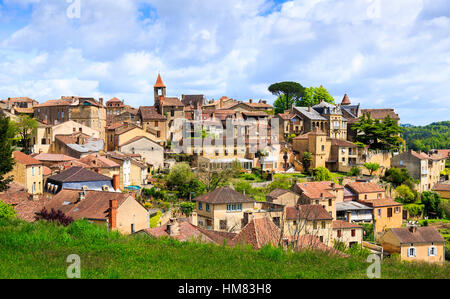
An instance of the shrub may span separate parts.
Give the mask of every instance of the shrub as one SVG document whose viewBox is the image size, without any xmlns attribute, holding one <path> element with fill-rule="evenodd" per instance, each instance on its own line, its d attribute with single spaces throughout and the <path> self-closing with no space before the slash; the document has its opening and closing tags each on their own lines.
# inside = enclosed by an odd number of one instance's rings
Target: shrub
<svg viewBox="0 0 450 299">
<path fill-rule="evenodd" d="M 400 202 L 405 204 L 412 203 L 415 201 L 415 195 L 411 189 L 407 186 L 405 185 L 401 185 L 395 189 L 397 194 L 397 195 L 396 199 Z"/>
<path fill-rule="evenodd" d="M 404 205 L 404 207 L 408 212 L 411 217 L 417 217 L 421 216 L 424 210 L 424 205 L 420 204 L 406 204 L 408 205 Z"/>
<path fill-rule="evenodd" d="M 7 204 L 0 200 L 0 219 L 14 219 L 16 216 L 16 212 L 12 206 Z"/>
<path fill-rule="evenodd" d="M 273 261 L 280 261 L 284 254 L 283 250 L 279 247 L 274 247 L 270 245 L 265 245 L 259 250 L 258 254 L 263 257 Z"/>
<path fill-rule="evenodd" d="M 359 167 L 355 166 L 354 167 L 353 166 L 348 174 L 350 176 L 359 176 L 361 173 L 361 169 Z"/>
<path fill-rule="evenodd" d="M 60 210 L 56 211 L 53 209 L 49 212 L 46 208 L 43 208 L 40 212 L 36 213 L 35 219 L 38 220 L 44 220 L 48 221 L 55 222 L 61 225 L 66 226 L 70 225 L 74 220 L 72 217 L 67 216 L 61 211 Z"/>
<path fill-rule="evenodd" d="M 319 167 L 314 169 L 314 180 L 317 181 L 331 181 L 332 179 L 332 177 L 330 172 L 327 168 L 321 167 Z"/>
<path fill-rule="evenodd" d="M 181 202 L 180 204 L 180 208 L 183 214 L 184 214 L 188 217 L 190 216 L 192 212 L 195 208 L 196 204 L 193 202 Z"/>
</svg>

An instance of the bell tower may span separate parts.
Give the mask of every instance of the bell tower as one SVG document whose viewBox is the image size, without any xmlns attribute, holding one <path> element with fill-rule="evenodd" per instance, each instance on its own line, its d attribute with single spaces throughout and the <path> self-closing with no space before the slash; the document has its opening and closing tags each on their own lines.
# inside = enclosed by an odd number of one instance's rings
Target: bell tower
<svg viewBox="0 0 450 299">
<path fill-rule="evenodd" d="M 161 100 L 161 97 L 163 100 L 166 95 L 166 87 L 163 82 L 161 77 L 159 73 L 157 79 L 157 80 L 154 86 L 154 100 L 155 106 L 159 108 Z"/>
</svg>

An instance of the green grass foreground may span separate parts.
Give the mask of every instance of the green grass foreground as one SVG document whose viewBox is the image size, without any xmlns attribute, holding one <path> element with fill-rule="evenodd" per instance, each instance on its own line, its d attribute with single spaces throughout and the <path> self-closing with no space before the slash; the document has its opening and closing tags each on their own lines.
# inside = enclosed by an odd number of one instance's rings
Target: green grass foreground
<svg viewBox="0 0 450 299">
<path fill-rule="evenodd" d="M 183 243 L 168 239 L 155 239 L 145 236 L 124 236 L 114 232 L 110 232 L 105 228 L 82 221 L 77 221 L 67 227 L 57 226 L 51 223 L 40 222 L 32 224 L 17 220 L 8 221 L 0 219 L 0 278 L 66 278 L 66 271 L 69 264 L 65 261 L 69 254 L 78 254 L 81 258 L 81 278 L 135 278 L 224 279 L 228 278 L 243 279 L 264 278 L 269 279 L 292 278 L 367 278 L 366 270 L 369 265 L 363 258 L 354 257 L 348 258 L 340 258 L 317 252 L 307 252 L 287 253 L 279 249 L 267 247 L 259 251 L 253 250 L 247 247 L 234 248 L 209 244 Z M 385 260 L 381 266 L 381 278 L 450 278 L 450 269 L 448 263 L 444 266 L 404 263 L 392 260 Z"/>
</svg>

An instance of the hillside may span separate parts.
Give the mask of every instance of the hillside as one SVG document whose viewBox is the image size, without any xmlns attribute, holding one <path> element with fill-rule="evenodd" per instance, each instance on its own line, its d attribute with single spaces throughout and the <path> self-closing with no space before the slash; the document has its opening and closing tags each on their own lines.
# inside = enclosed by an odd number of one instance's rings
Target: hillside
<svg viewBox="0 0 450 299">
<path fill-rule="evenodd" d="M 268 248 L 258 251 L 247 248 L 233 248 L 221 246 L 192 243 L 182 243 L 167 239 L 154 239 L 144 236 L 125 236 L 109 232 L 103 227 L 95 226 L 83 221 L 76 221 L 68 227 L 62 227 L 47 223 L 32 224 L 17 220 L 10 222 L 0 221 L 0 278 L 65 278 L 68 265 L 65 260 L 69 254 L 78 254 L 81 258 L 81 278 L 249 278 L 365 278 L 368 265 L 362 257 L 340 258 L 313 252 L 287 253 L 279 249 Z M 382 278 L 450 278 L 450 267 L 419 264 L 406 264 L 386 259 L 381 266 Z"/>
<path fill-rule="evenodd" d="M 408 149 L 419 150 L 424 151 L 428 151 L 432 149 L 450 149 L 450 121 L 443 121 L 434 123 L 424 126 L 403 126 L 404 131 L 403 136 L 406 142 Z"/>
</svg>

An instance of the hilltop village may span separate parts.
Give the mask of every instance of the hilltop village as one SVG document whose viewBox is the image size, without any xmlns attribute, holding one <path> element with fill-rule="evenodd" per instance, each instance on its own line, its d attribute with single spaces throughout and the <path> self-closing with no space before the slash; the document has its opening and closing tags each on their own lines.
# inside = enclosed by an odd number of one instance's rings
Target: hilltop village
<svg viewBox="0 0 450 299">
<path fill-rule="evenodd" d="M 15 162 L 12 170 L 4 176 L 13 178 L 8 189 L 0 193 L 0 201 L 12 207 L 19 218 L 31 222 L 53 218 L 61 222 L 83 219 L 125 234 L 145 234 L 156 238 L 167 237 L 181 241 L 198 240 L 209 243 L 233 245 L 245 243 L 258 250 L 268 244 L 294 250 L 310 249 L 324 251 L 346 258 L 346 248 L 361 246 L 383 257 L 396 254 L 403 260 L 444 263 L 446 254 L 443 227 L 428 225 L 428 220 L 448 217 L 446 210 L 429 210 L 426 199 L 437 195 L 444 204 L 450 199 L 450 185 L 445 165 L 450 156 L 450 150 L 435 150 L 425 153 L 408 150 L 401 142 L 400 132 L 390 129 L 400 126 L 400 117 L 392 108 L 374 109 L 353 102 L 346 93 L 337 104 L 322 100 L 308 106 L 291 105 L 280 114 L 265 100 L 241 101 L 224 96 L 219 99 L 208 99 L 203 95 L 169 96 L 163 78 L 158 74 L 151 106 L 132 107 L 117 97 L 109 99 L 73 96 L 65 96 L 40 103 L 27 97 L 7 98 L 0 102 L 1 114 L 21 129 L 12 156 Z M 373 125 L 384 129 L 382 137 L 366 128 Z"/>
</svg>

